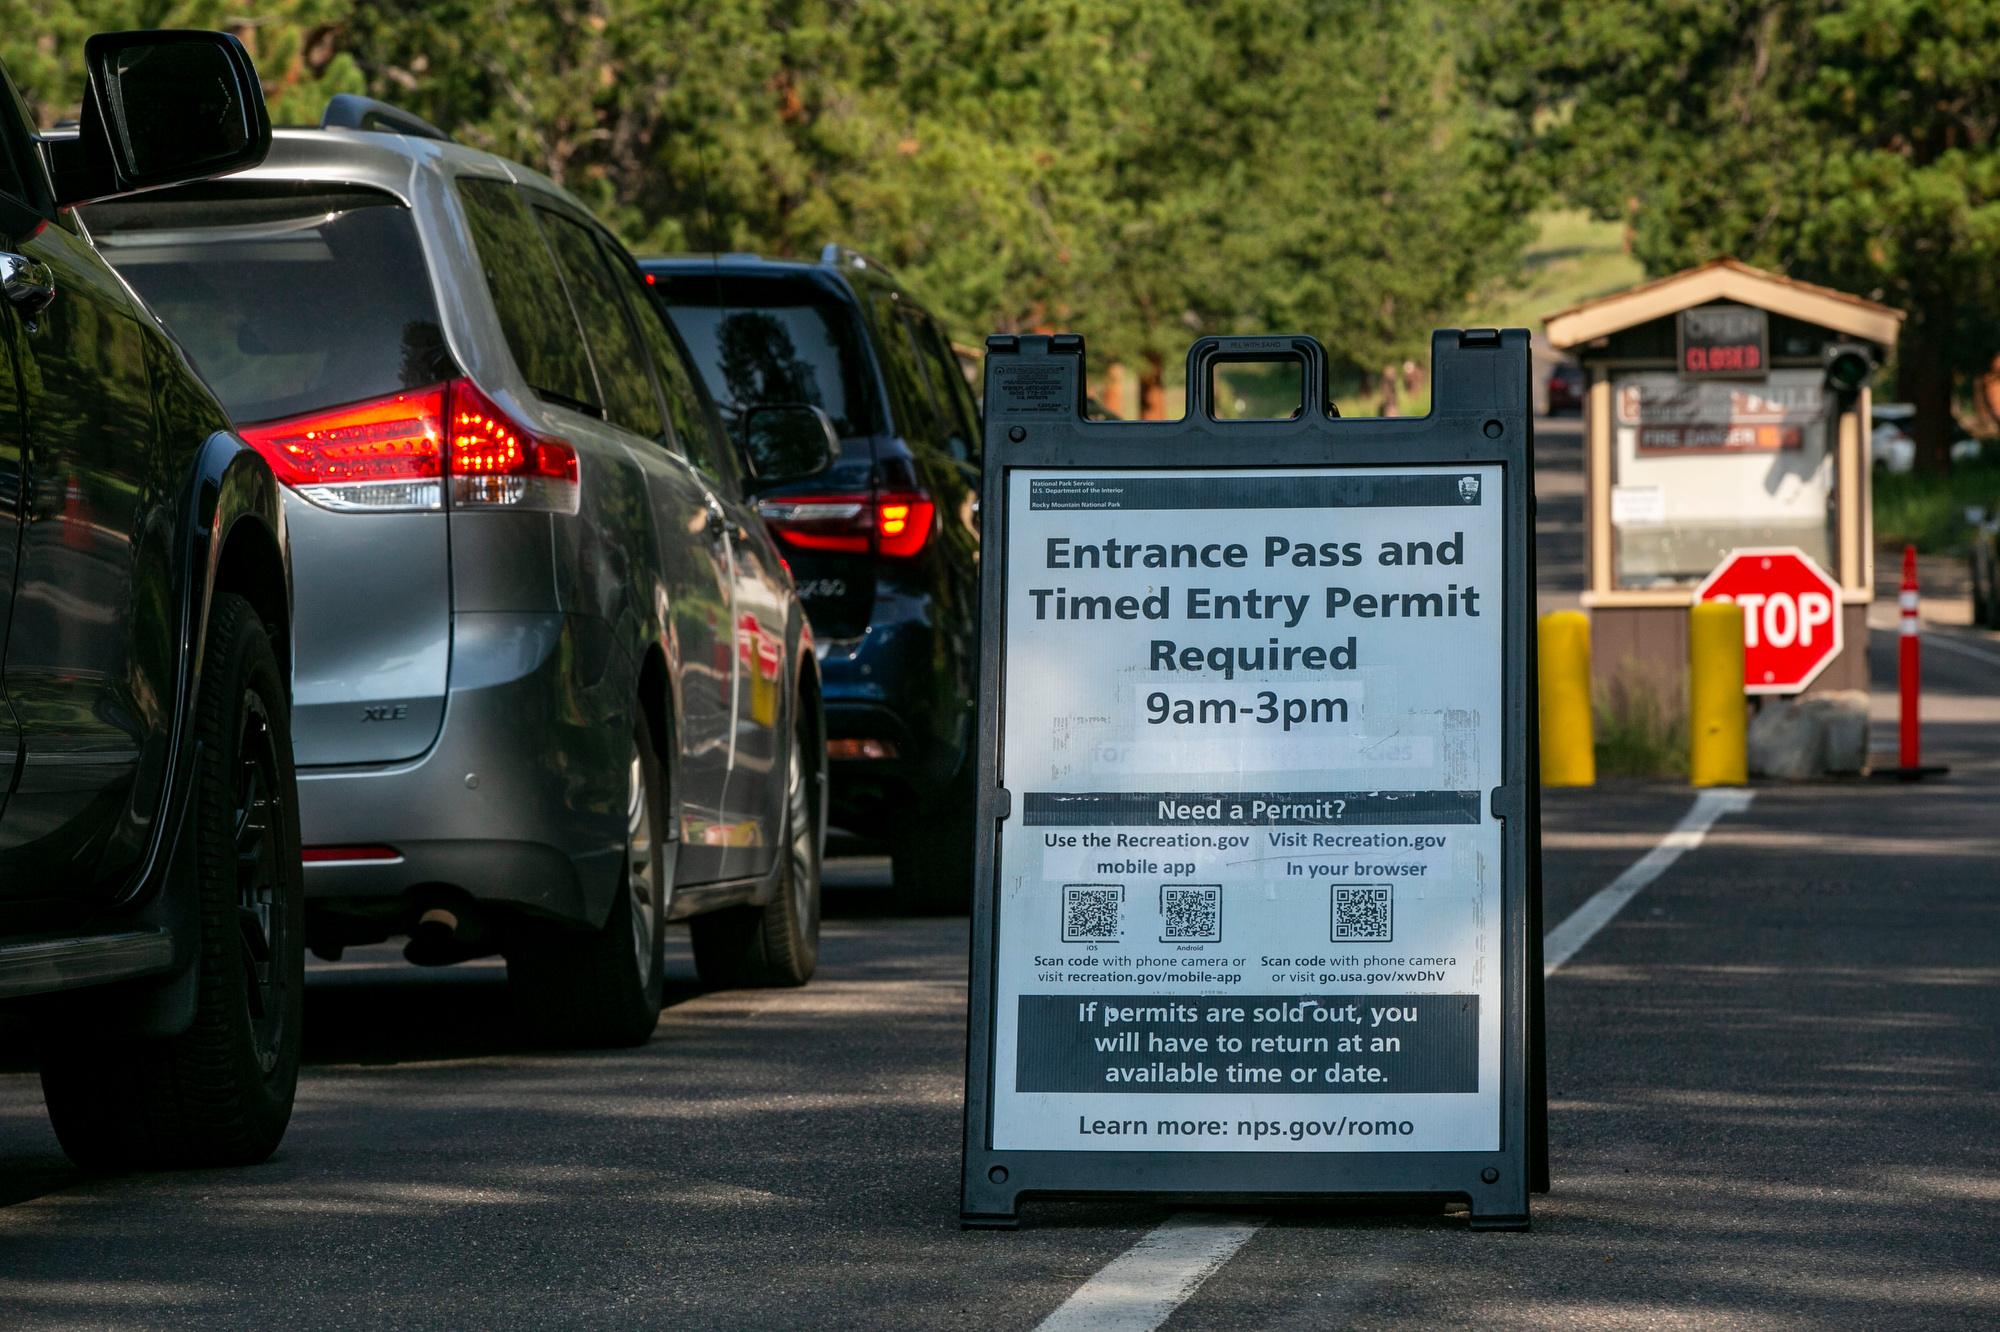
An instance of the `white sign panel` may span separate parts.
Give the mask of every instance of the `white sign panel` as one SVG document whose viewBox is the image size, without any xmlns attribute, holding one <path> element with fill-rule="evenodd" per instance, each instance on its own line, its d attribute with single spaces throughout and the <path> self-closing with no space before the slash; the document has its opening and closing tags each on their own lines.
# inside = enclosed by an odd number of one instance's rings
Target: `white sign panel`
<svg viewBox="0 0 2000 1332">
<path fill-rule="evenodd" d="M 1662 486 L 1613 486 L 1611 494 L 1612 523 L 1621 526 L 1652 525 L 1664 522 L 1666 517 L 1665 492 Z"/>
<path fill-rule="evenodd" d="M 1001 826 L 992 1121 L 995 1150 L 1376 1152 L 1491 1151 L 1500 1147 L 1502 837 L 1489 800 L 1502 781 L 1503 663 L 1501 468 L 1455 467 L 1009 472 L 1003 784 L 1015 805 Z"/>
<path fill-rule="evenodd" d="M 1641 522 L 1796 521 L 1823 526 L 1834 464 L 1827 445 L 1830 414 L 1821 371 L 1781 369 L 1752 387 L 1723 381 L 1686 381 L 1669 372 L 1618 373 L 1613 381 L 1616 490 L 1658 489 L 1663 498 L 1656 518 L 1650 510 Z"/>
</svg>

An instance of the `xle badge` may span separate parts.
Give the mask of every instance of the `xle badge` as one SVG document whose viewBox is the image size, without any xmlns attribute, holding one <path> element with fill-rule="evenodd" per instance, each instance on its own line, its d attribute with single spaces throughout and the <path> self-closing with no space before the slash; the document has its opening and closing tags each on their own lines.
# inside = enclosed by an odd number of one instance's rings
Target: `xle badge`
<svg viewBox="0 0 2000 1332">
<path fill-rule="evenodd" d="M 362 708 L 361 722 L 396 721 L 407 719 L 408 713 L 406 704 L 397 704 L 393 705 L 373 705 Z"/>
</svg>

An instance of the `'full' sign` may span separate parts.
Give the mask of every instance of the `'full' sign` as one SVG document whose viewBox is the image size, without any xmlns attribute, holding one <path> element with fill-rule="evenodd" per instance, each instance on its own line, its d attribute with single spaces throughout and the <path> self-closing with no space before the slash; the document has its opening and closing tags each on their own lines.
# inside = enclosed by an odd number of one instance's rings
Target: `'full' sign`
<svg viewBox="0 0 2000 1332">
<path fill-rule="evenodd" d="M 1696 590 L 1696 601 L 1733 601 L 1743 609 L 1745 648 L 1745 689 L 1752 694 L 1787 694 L 1800 692 L 1838 656 L 1843 646 L 1839 585 L 1799 548 L 1788 548 L 1742 548 L 1731 552 Z"/>
</svg>

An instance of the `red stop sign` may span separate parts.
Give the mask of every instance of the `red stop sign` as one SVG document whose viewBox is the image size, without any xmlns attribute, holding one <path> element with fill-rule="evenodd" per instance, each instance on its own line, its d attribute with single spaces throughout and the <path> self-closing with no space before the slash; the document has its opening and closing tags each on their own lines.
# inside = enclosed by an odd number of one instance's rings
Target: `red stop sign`
<svg viewBox="0 0 2000 1332">
<path fill-rule="evenodd" d="M 1800 549 L 1788 548 L 1737 548 L 1696 588 L 1696 601 L 1733 601 L 1743 608 L 1745 647 L 1745 689 L 1752 694 L 1783 694 L 1801 692 L 1841 651 L 1843 643 L 1839 585 Z"/>
</svg>

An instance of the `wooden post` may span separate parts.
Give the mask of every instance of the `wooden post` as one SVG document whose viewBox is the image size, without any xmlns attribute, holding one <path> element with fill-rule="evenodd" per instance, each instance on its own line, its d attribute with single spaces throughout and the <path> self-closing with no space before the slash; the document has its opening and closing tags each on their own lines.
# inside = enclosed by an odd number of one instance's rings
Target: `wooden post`
<svg viewBox="0 0 2000 1332">
<path fill-rule="evenodd" d="M 1139 383 L 1139 415 L 1142 420 L 1156 421 L 1166 419 L 1163 359 L 1159 352 L 1149 350 L 1144 355 L 1144 367 L 1141 372 Z"/>
</svg>

